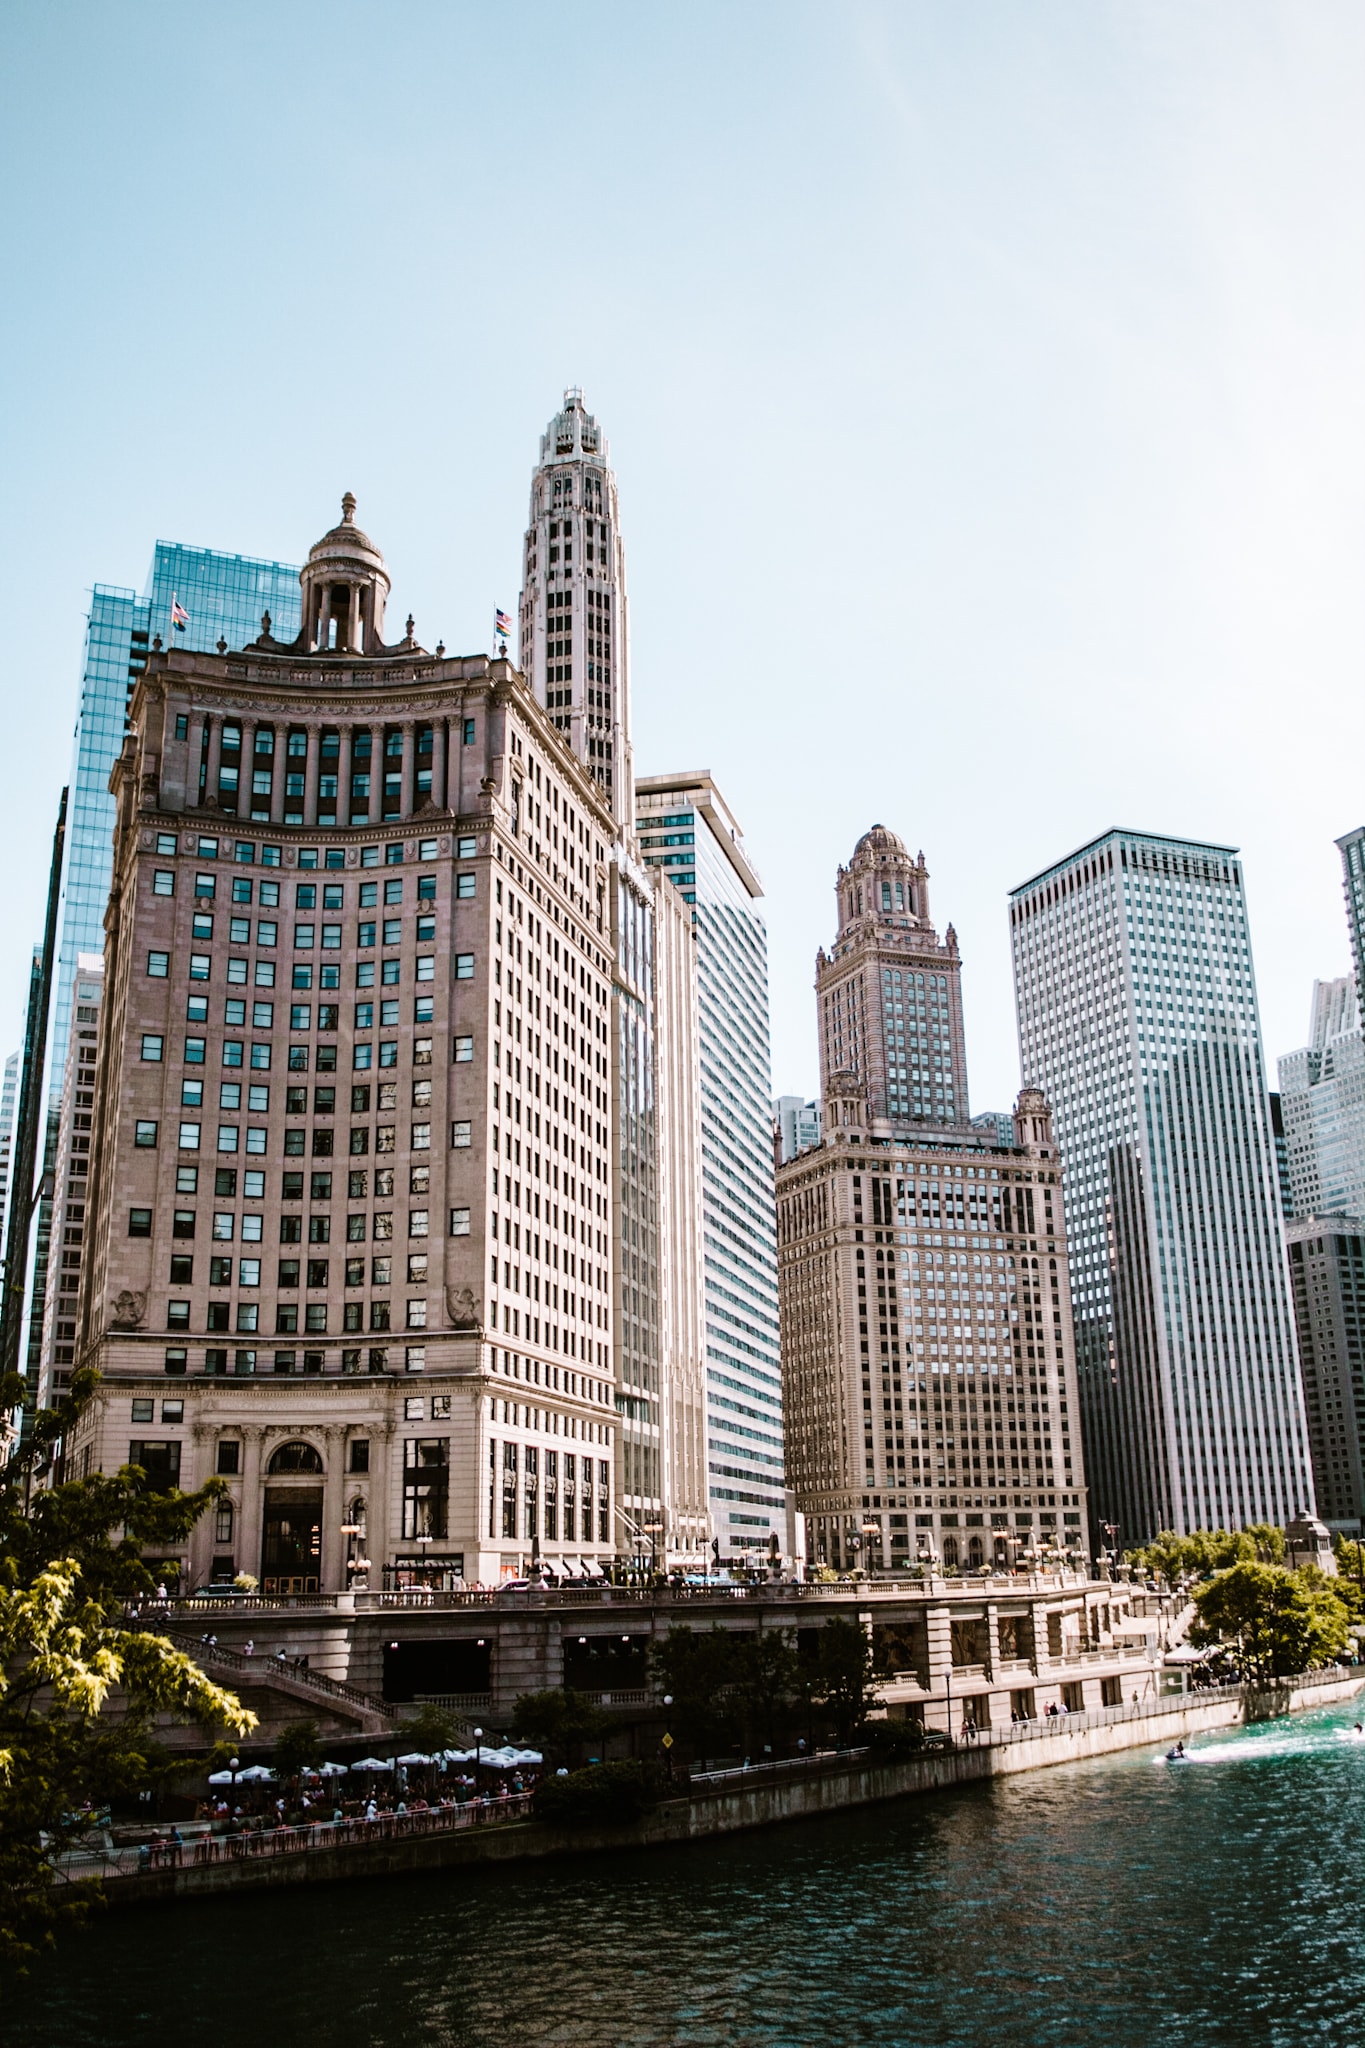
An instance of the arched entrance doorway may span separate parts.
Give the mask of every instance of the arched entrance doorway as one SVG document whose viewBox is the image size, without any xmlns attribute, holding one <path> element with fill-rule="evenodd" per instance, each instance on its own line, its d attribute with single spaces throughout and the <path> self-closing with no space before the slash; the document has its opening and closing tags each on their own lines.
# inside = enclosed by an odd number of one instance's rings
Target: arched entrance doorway
<svg viewBox="0 0 1365 2048">
<path fill-rule="evenodd" d="M 320 1591 L 323 1505 L 322 1458 L 314 1447 L 299 1440 L 281 1445 L 269 1459 L 263 1511 L 261 1590 L 266 1594 L 302 1594 Z"/>
</svg>

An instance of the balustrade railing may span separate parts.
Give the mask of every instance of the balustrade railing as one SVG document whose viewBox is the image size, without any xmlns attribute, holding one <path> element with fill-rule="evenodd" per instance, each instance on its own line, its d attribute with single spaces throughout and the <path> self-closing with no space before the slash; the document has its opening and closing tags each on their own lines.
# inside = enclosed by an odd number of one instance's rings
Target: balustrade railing
<svg viewBox="0 0 1365 2048">
<path fill-rule="evenodd" d="M 285 1857 L 314 1855 L 343 1846 L 425 1837 L 524 1818 L 530 1813 L 532 1793 L 512 1793 L 498 1798 L 472 1800 L 456 1807 L 403 1814 L 384 1813 L 371 1820 L 358 1818 L 293 1827 L 250 1829 L 223 1835 L 203 1835 L 182 1843 L 160 1842 L 101 1853 L 73 1852 L 56 1860 L 57 1874 L 67 1880 L 130 1878 L 154 1871 L 242 1865 Z"/>
</svg>

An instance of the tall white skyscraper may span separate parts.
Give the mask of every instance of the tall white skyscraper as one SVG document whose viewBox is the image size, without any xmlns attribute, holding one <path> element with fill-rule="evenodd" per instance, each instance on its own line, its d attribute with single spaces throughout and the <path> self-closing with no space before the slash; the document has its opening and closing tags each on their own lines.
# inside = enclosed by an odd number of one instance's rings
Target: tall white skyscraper
<svg viewBox="0 0 1365 2048">
<path fill-rule="evenodd" d="M 1295 1217 L 1365 1216 L 1365 1047 L 1354 975 L 1346 975 L 1329 982 L 1314 982 L 1308 1045 L 1279 1059 L 1278 1066 L 1291 1212 Z"/>
<path fill-rule="evenodd" d="M 1115 829 L 1012 892 L 1011 925 L 1023 1081 L 1050 1097 L 1064 1167 L 1078 1363 L 1092 1501 L 1100 1524 L 1117 1523 L 1124 1544 L 1170 1529 L 1284 1521 L 1313 1504 L 1313 1484 L 1292 1313 L 1241 867 L 1235 849 Z"/>
<path fill-rule="evenodd" d="M 629 645 L 624 556 L 614 474 L 610 466 L 606 441 L 577 387 L 565 391 L 564 405 L 541 438 L 540 460 L 533 474 L 523 561 L 524 586 L 521 597 L 519 665 L 538 699 L 607 794 L 619 826 L 630 825 L 632 781 L 629 694 Z"/>
<path fill-rule="evenodd" d="M 793 1554 L 796 1536 L 786 1490 L 777 1283 L 775 1194 L 771 1112 L 766 932 L 758 905 L 762 885 L 745 852 L 741 831 L 708 771 L 640 779 L 636 786 L 636 825 L 642 857 L 692 908 L 696 946 L 701 1102 L 701 1163 L 705 1305 L 707 1466 L 712 1522 L 724 1556 L 754 1555 L 769 1549 L 775 1536 L 780 1554 Z"/>
<path fill-rule="evenodd" d="M 659 875 L 639 862 L 633 823 L 628 616 L 617 488 L 605 438 L 575 387 L 543 436 L 532 479 L 520 611 L 519 665 L 556 728 L 604 793 L 617 826 L 606 875 L 589 878 L 605 899 L 613 953 L 610 1085 L 613 1099 L 612 1222 L 614 1290 L 613 1351 L 616 1414 L 616 1543 L 621 1553 L 672 1564 L 700 1562 L 710 1541 L 705 1462 L 701 1247 L 696 1214 L 700 1184 L 701 1128 L 696 956 L 689 915 Z"/>
</svg>

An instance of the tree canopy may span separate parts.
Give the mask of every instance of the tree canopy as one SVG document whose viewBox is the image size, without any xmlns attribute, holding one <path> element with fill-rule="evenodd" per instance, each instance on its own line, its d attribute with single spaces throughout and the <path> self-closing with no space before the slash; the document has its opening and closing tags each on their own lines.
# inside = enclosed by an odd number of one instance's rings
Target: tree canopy
<svg viewBox="0 0 1365 2048">
<path fill-rule="evenodd" d="M 213 1479 L 193 1494 L 163 1489 L 139 1466 L 46 1487 L 33 1484 L 45 1460 L 93 1396 L 97 1375 L 79 1371 L 56 1408 L 40 1413 L 24 1446 L 0 1472 L 0 1965 L 22 1969 L 62 1921 L 85 1912 L 93 1895 L 89 1885 L 58 1886 L 52 1857 L 88 1824 L 82 1810 L 152 1783 L 163 1762 L 151 1729 L 156 1716 L 167 1715 L 241 1736 L 256 1726 L 256 1718 L 230 1693 L 212 1683 L 187 1654 L 134 1618 L 141 1601 L 155 1589 L 143 1552 L 155 1558 L 178 1549 L 223 1484 Z M 13 1375 L 0 1385 L 0 1407 L 15 1407 L 23 1398 L 24 1382 Z"/>
<path fill-rule="evenodd" d="M 1223 1645 L 1244 1676 L 1261 1678 L 1289 1676 L 1334 1661 L 1349 1645 L 1349 1611 L 1330 1581 L 1276 1565 L 1243 1560 L 1218 1573 L 1193 1593 L 1197 1614 L 1189 1635 L 1195 1646 Z"/>
</svg>

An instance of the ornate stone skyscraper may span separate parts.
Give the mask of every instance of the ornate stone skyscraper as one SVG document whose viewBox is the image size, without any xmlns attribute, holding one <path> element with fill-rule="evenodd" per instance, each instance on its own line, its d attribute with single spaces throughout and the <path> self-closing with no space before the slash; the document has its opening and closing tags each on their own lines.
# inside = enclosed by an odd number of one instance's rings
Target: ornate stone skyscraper
<svg viewBox="0 0 1365 2048">
<path fill-rule="evenodd" d="M 573 751 L 603 788 L 619 826 L 628 830 L 633 817 L 629 701 L 629 650 L 624 557 L 615 480 L 604 435 L 585 407 L 582 390 L 572 387 L 541 440 L 540 459 L 532 477 L 520 613 L 519 666 Z"/>
<path fill-rule="evenodd" d="M 929 920 L 926 868 L 893 833 L 874 825 L 837 876 L 838 928 L 831 948 L 817 957 L 823 1105 L 822 1141 L 777 1168 L 778 1250 L 788 1470 L 818 1559 L 838 1567 L 903 1568 L 918 1560 L 969 1570 L 1030 1555 L 1084 1557 L 1086 1509 L 1061 1174 L 1046 1098 L 1034 1088 L 1021 1093 L 1009 1136 L 969 1121 L 957 947 L 951 926 L 941 941 Z"/>
</svg>

